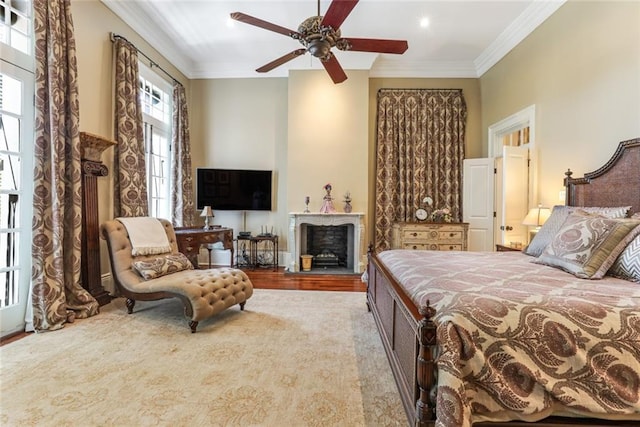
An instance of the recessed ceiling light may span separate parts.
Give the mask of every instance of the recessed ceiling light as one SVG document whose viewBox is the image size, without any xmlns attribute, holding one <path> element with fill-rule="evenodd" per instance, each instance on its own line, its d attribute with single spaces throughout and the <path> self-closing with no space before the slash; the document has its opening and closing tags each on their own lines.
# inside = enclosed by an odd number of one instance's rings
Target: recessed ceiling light
<svg viewBox="0 0 640 427">
<path fill-rule="evenodd" d="M 426 17 L 424 17 L 420 19 L 420 27 L 425 28 L 427 28 L 429 25 L 429 19 Z"/>
</svg>

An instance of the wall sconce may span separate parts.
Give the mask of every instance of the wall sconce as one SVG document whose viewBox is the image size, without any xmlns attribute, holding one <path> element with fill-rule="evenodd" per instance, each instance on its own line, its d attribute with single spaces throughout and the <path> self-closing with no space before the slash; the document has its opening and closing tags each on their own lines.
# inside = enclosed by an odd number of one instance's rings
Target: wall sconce
<svg viewBox="0 0 640 427">
<path fill-rule="evenodd" d="M 535 235 L 540 229 L 543 224 L 547 221 L 551 214 L 551 210 L 539 204 L 536 208 L 532 208 L 528 213 L 521 224 L 534 227 L 536 228 L 530 232 L 529 241 L 531 241 Z"/>
<path fill-rule="evenodd" d="M 213 218 L 214 216 L 211 206 L 204 206 L 200 215 L 200 216 L 205 218 L 204 226 L 204 230 L 208 230 L 210 229 L 209 218 Z"/>
</svg>

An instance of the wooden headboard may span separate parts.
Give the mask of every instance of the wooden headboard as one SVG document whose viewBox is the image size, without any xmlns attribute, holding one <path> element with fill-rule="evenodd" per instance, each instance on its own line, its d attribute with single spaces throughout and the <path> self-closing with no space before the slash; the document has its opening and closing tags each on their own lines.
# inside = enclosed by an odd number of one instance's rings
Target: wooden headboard
<svg viewBox="0 0 640 427">
<path fill-rule="evenodd" d="M 632 206 L 630 214 L 640 211 L 640 138 L 621 142 L 610 160 L 597 170 L 585 174 L 583 178 L 574 179 L 570 170 L 565 173 L 566 177 L 564 183 L 566 190 L 566 204 L 570 206 L 598 206 L 603 207 Z"/>
</svg>

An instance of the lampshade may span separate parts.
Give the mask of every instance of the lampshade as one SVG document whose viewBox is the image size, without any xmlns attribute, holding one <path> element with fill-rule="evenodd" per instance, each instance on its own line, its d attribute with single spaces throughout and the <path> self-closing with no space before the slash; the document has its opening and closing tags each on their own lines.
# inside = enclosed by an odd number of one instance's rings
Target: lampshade
<svg viewBox="0 0 640 427">
<path fill-rule="evenodd" d="M 537 205 L 539 206 L 530 210 L 524 219 L 522 223 L 523 225 L 539 227 L 543 225 L 547 220 L 551 214 L 551 210 L 541 205 Z"/>
<path fill-rule="evenodd" d="M 202 217 L 214 217 L 214 215 L 211 206 L 204 206 L 200 215 Z"/>
</svg>

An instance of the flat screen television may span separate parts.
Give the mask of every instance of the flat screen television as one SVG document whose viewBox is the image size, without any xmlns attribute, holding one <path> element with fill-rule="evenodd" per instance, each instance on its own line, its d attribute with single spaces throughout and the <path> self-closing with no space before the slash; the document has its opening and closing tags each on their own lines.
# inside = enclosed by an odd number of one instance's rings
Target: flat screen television
<svg viewBox="0 0 640 427">
<path fill-rule="evenodd" d="M 197 209 L 201 210 L 205 206 L 211 206 L 213 210 L 251 210 L 270 211 L 272 206 L 272 171 L 266 170 L 251 170 L 204 168 L 198 168 L 196 179 L 196 199 Z"/>
</svg>

